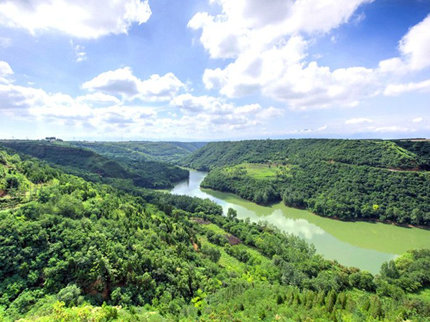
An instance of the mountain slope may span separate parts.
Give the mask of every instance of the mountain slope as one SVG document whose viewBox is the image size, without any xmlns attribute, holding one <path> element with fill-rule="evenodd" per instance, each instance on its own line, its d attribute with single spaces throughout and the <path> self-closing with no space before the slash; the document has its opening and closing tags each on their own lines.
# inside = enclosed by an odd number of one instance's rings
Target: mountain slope
<svg viewBox="0 0 430 322">
<path fill-rule="evenodd" d="M 158 161 L 174 163 L 182 159 L 203 146 L 207 143 L 193 142 L 160 142 L 138 141 L 116 142 L 89 142 L 75 141 L 77 142 L 69 142 L 75 146 L 89 149 L 110 158 L 122 161 L 136 161 Z"/>
<path fill-rule="evenodd" d="M 174 166 L 155 161 L 123 162 L 100 155 L 93 151 L 73 146 L 66 143 L 52 143 L 41 141 L 1 141 L 0 144 L 16 151 L 22 153 L 44 160 L 52 164 L 59 166 L 64 170 L 69 173 L 80 176 L 92 181 L 104 181 L 113 179 L 118 180 L 128 180 L 132 184 L 142 187 L 153 188 L 171 188 L 173 183 L 188 178 L 188 171 L 179 168 Z"/>
<path fill-rule="evenodd" d="M 35 159 L 23 159 L 0 149 L 0 223 L 0 319 L 6 321 L 22 319 L 26 321 L 41 321 L 64 320 L 77 321 L 100 320 L 107 321 L 166 320 L 295 320 L 309 318 L 324 320 L 333 319 L 353 320 L 398 319 L 423 320 L 430 311 L 430 303 L 418 292 L 430 286 L 429 270 L 430 252 L 425 250 L 409 252 L 402 257 L 383 266 L 379 277 L 326 260 L 315 254 L 314 248 L 298 237 L 282 234 L 274 228 L 238 220 L 234 211 L 229 211 L 227 216 L 221 216 L 221 208 L 207 200 L 154 192 L 139 197 L 128 195 L 106 185 L 90 183 L 80 178 L 65 174 Z"/>
<path fill-rule="evenodd" d="M 207 170 L 220 166 L 240 164 L 244 162 L 261 163 L 269 162 L 284 163 L 299 163 L 303 160 L 311 159 L 316 160 L 334 161 L 356 165 L 365 165 L 384 168 L 415 169 L 419 164 L 419 159 L 414 153 L 402 148 L 392 141 L 372 140 L 345 140 L 323 139 L 291 139 L 289 140 L 256 140 L 229 142 L 213 142 L 196 151 L 184 160 L 184 164 L 196 169 Z"/>
<path fill-rule="evenodd" d="M 424 152 L 418 156 L 409 145 L 402 144 L 409 149 L 401 147 L 392 141 L 352 140 L 315 140 L 272 140 L 210 143 L 187 158 L 185 164 L 196 169 L 211 170 L 202 183 L 203 187 L 235 193 L 244 198 L 258 203 L 267 204 L 282 200 L 289 206 L 307 208 L 319 215 L 347 220 L 372 220 L 391 221 L 402 224 L 430 225 L 430 173 L 425 171 Z"/>
</svg>

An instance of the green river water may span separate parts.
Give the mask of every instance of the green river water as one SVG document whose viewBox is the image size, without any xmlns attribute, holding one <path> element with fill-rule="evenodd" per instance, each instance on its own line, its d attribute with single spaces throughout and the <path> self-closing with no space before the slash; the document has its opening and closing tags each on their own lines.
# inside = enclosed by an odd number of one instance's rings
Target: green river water
<svg viewBox="0 0 430 322">
<path fill-rule="evenodd" d="M 347 266 L 354 266 L 374 274 L 378 273 L 381 264 L 403 253 L 409 249 L 430 247 L 430 230 L 414 228 L 405 228 L 387 224 L 363 222 L 344 222 L 317 216 L 308 211 L 287 207 L 281 203 L 269 207 L 261 206 L 241 198 L 233 194 L 220 192 L 208 189 L 201 189 L 200 184 L 207 174 L 203 172 L 190 170 L 190 176 L 188 180 L 180 182 L 172 189 L 170 193 L 193 196 L 210 199 L 222 206 L 225 213 L 229 207 L 236 210 L 240 219 L 249 218 L 252 222 L 265 221 L 277 227 L 283 231 L 297 235 L 314 244 L 317 252 L 326 258 L 336 260 L 340 263 Z"/>
</svg>

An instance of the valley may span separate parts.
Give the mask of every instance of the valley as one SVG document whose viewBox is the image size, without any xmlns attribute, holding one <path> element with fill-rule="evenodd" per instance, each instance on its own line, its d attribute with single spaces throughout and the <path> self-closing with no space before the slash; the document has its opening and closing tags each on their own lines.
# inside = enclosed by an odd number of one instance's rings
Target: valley
<svg viewBox="0 0 430 322">
<path fill-rule="evenodd" d="M 229 208 L 235 209 L 240 219 L 248 219 L 252 222 L 266 222 L 284 232 L 296 235 L 306 240 L 314 245 L 318 253 L 329 259 L 336 260 L 343 265 L 357 267 L 377 275 L 382 264 L 387 261 L 393 259 L 411 249 L 427 248 L 430 244 L 430 230 L 415 228 L 406 228 L 388 224 L 363 222 L 348 222 L 330 219 L 315 215 L 308 211 L 289 207 L 279 203 L 269 206 L 259 205 L 241 198 L 231 193 L 226 193 L 199 187 L 208 173 L 191 170 L 189 179 L 179 183 L 172 189 L 171 193 L 209 199 L 222 206 L 225 214 Z"/>
<path fill-rule="evenodd" d="M 299 320 L 308 319 L 361 321 L 406 319 L 420 321 L 430 315 L 428 293 L 430 278 L 429 229 L 401 227 L 417 217 L 422 225 L 428 219 L 428 181 L 426 149 L 414 147 L 416 152 L 400 149 L 392 142 L 320 141 L 251 141 L 201 144 L 166 143 L 150 144 L 154 157 L 132 153 L 126 143 L 93 143 L 89 148 L 73 142 L 13 141 L 1 141 L 0 156 L 0 318 L 6 321 L 97 320 L 146 321 L 157 320 Z M 348 202 L 358 204 L 369 198 L 370 218 L 341 216 Z M 402 217 L 394 216 L 397 225 L 374 222 L 373 215 L 384 216 L 392 203 L 401 206 Z M 313 199 L 323 212 L 315 215 L 310 208 Z M 191 147 L 180 159 L 177 149 L 185 146 Z M 349 208 L 349 214 L 363 213 L 363 207 Z M 323 182 L 332 183 L 339 179 L 333 192 Z M 334 208 L 327 208 L 333 198 L 340 204 Z M 183 168 L 184 164 L 210 172 Z M 406 212 L 412 206 L 415 218 Z M 340 212 L 328 216 L 327 210 Z M 309 197 L 301 200 L 299 192 Z M 401 171 L 388 171 L 387 166 Z"/>
</svg>

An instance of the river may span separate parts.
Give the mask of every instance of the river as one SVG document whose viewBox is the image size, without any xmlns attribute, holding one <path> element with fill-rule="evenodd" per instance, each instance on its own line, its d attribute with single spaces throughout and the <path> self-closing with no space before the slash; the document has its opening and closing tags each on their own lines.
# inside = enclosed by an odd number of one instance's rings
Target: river
<svg viewBox="0 0 430 322">
<path fill-rule="evenodd" d="M 265 221 L 277 227 L 285 232 L 297 235 L 314 244 L 317 252 L 327 259 L 335 260 L 344 265 L 357 267 L 375 274 L 379 272 L 382 263 L 396 257 L 409 249 L 430 247 L 430 230 L 414 228 L 405 228 L 387 224 L 363 222 L 344 222 L 318 216 L 308 211 L 288 207 L 280 203 L 269 207 L 261 206 L 230 193 L 225 193 L 199 187 L 207 173 L 198 171 L 190 170 L 190 175 L 188 180 L 180 182 L 172 189 L 171 193 L 210 199 L 223 207 L 225 214 L 228 208 L 234 208 L 241 219 L 249 218 L 252 222 Z"/>
</svg>

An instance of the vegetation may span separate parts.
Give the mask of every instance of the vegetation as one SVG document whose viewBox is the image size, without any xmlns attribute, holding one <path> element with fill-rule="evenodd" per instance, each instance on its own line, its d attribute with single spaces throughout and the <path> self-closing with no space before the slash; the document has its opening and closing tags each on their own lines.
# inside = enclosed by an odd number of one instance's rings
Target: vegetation
<svg viewBox="0 0 430 322">
<path fill-rule="evenodd" d="M 66 174 L 35 159 L 23 158 L 0 149 L 0 320 L 44 321 L 59 320 L 69 321 L 150 320 L 229 320 L 344 319 L 356 321 L 378 319 L 397 320 L 423 320 L 430 315 L 430 301 L 425 295 L 430 285 L 430 250 L 414 250 L 384 265 L 380 275 L 376 276 L 326 260 L 315 254 L 314 248 L 298 237 L 281 233 L 275 227 L 238 220 L 235 211 L 231 209 L 222 217 L 222 209 L 208 200 L 142 190 L 140 196 L 128 194 L 111 186 L 87 182 L 83 179 Z"/>
<path fill-rule="evenodd" d="M 419 167 L 423 169 L 430 170 L 430 141 L 428 140 L 396 140 L 395 143 L 399 146 L 417 155 L 419 162 Z"/>
<path fill-rule="evenodd" d="M 402 224 L 430 225 L 430 173 L 421 169 L 425 169 L 427 152 L 430 148 L 430 142 L 401 144 L 405 147 L 398 146 L 395 142 L 386 141 L 310 140 L 267 140 L 265 141 L 253 141 L 210 143 L 187 159 L 188 165 L 200 169 L 211 169 L 202 184 L 203 187 L 235 193 L 243 198 L 262 204 L 277 202 L 283 200 L 286 205 L 301 208 L 306 208 L 319 215 L 347 220 L 373 220 L 390 221 Z"/>
<path fill-rule="evenodd" d="M 188 178 L 188 171 L 175 166 L 156 161 L 132 160 L 124 160 L 107 157 L 90 150 L 72 146 L 68 143 L 59 142 L 51 143 L 43 141 L 2 141 L 1 144 L 18 152 L 30 155 L 49 162 L 50 164 L 58 166 L 63 170 L 67 172 L 95 182 L 117 183 L 117 186 L 134 185 L 139 187 L 156 188 L 169 188 L 173 186 L 173 183 Z"/>
<path fill-rule="evenodd" d="M 273 162 L 283 164 L 300 164 L 303 160 L 330 161 L 355 165 L 363 165 L 381 168 L 406 169 L 416 169 L 420 163 L 420 158 L 414 153 L 401 147 L 392 141 L 374 140 L 345 140 L 323 139 L 291 139 L 289 140 L 254 140 L 230 142 L 217 142 L 209 143 L 185 159 L 182 163 L 198 170 L 207 171 L 217 167 L 240 164 L 245 162 L 256 163 L 262 163 Z"/>
<path fill-rule="evenodd" d="M 92 150 L 99 154 L 116 160 L 129 162 L 152 161 L 159 161 L 171 163 L 177 162 L 205 145 L 207 143 L 195 142 L 160 142 L 138 141 L 116 142 L 89 142 L 75 141 L 77 142 L 69 142 L 75 146 Z"/>
</svg>

